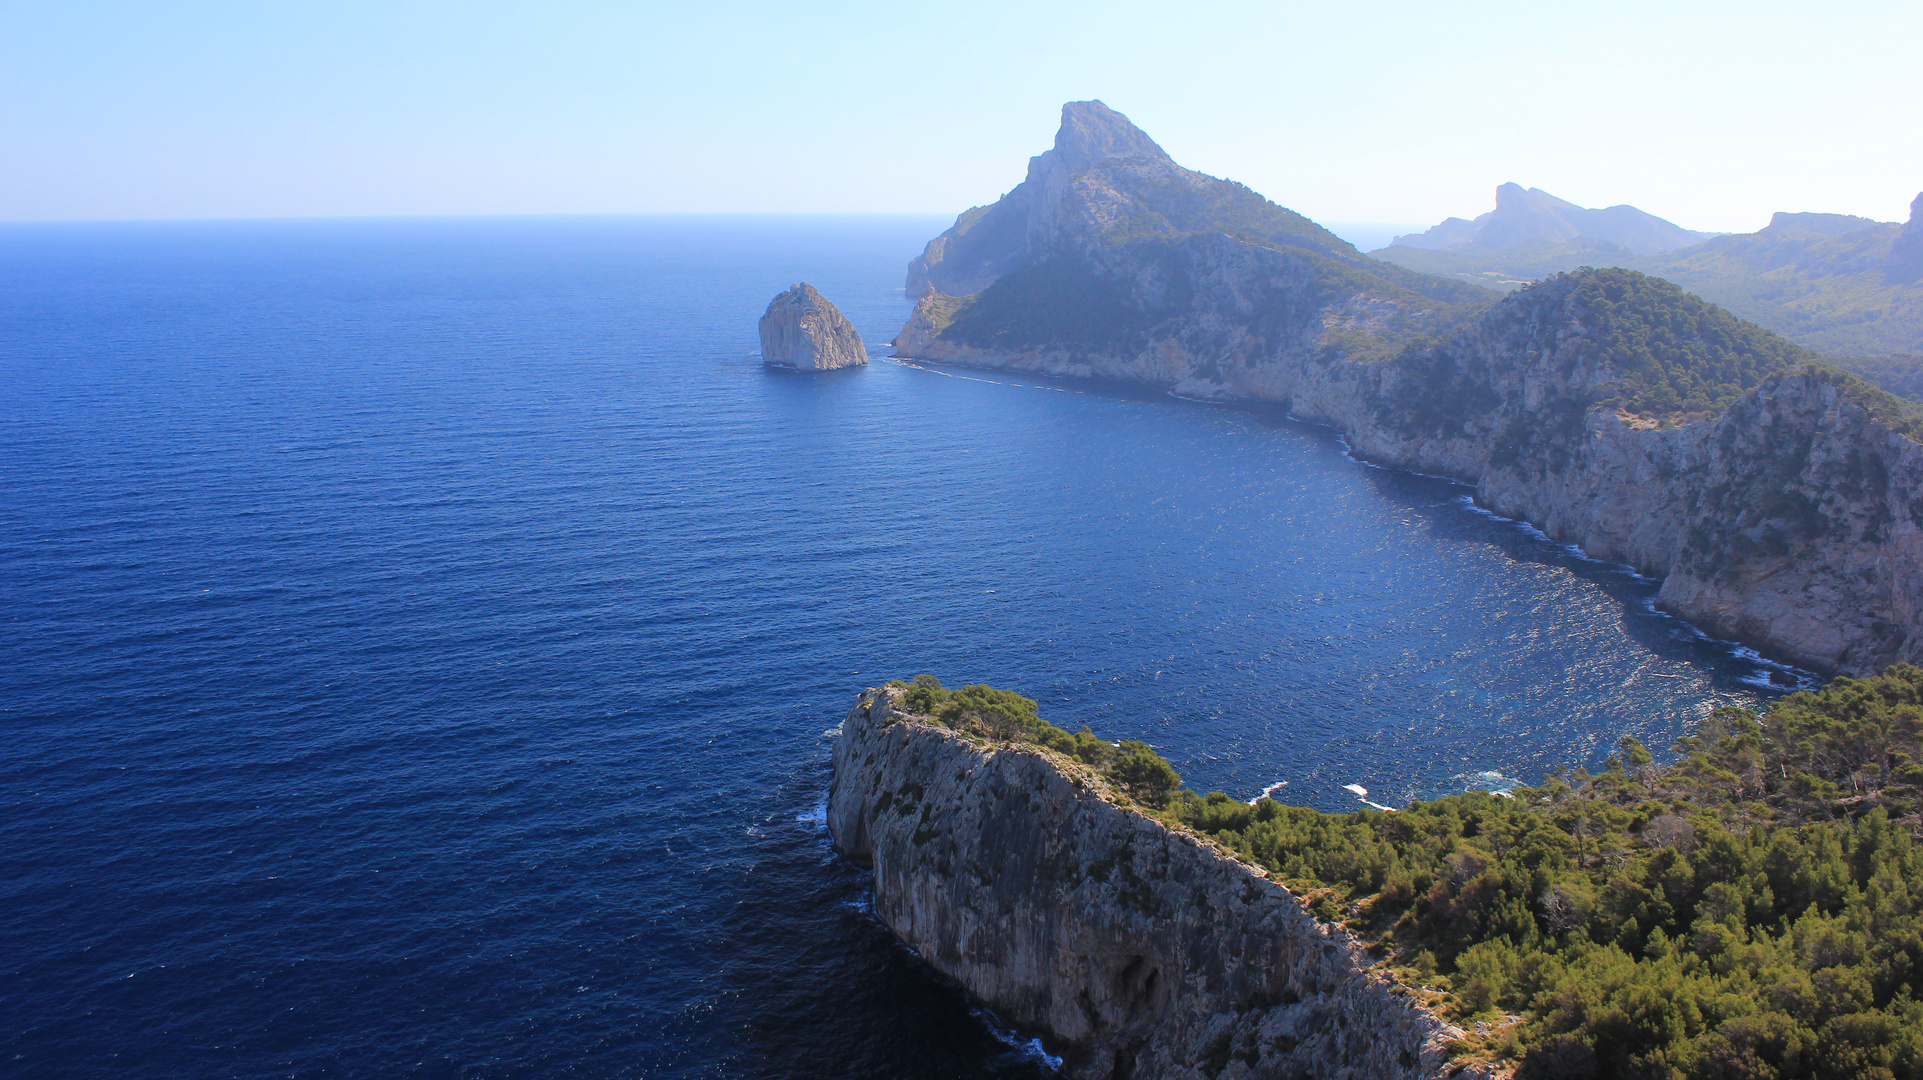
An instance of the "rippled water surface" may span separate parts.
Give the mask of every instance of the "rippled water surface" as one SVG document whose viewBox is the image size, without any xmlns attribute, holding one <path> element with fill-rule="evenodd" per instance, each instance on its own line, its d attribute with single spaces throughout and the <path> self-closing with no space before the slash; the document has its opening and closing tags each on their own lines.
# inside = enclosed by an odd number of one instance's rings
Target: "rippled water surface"
<svg viewBox="0 0 1923 1080">
<path fill-rule="evenodd" d="M 919 671 L 1024 689 L 1056 724 L 1151 740 L 1197 785 L 1337 809 L 1445 792 L 1599 760 L 1623 733 L 1663 745 L 1717 701 L 1754 698 L 1763 667 L 1649 609 L 1655 586 L 1476 511 L 1457 485 L 1357 465 L 1332 435 L 1274 414 L 1185 403 L 1147 392 L 892 364 L 808 377 L 762 369 L 753 326 L 769 296 L 804 276 L 838 301 L 877 348 L 903 320 L 902 267 L 943 221 L 905 218 L 662 218 L 26 226 L 0 228 L 0 991 L 0 1074 L 28 1077 L 970 1077 L 1038 1075 L 1044 1066 L 900 948 L 865 912 L 862 876 L 833 857 L 819 824 L 831 730 L 860 688 Z"/>
</svg>

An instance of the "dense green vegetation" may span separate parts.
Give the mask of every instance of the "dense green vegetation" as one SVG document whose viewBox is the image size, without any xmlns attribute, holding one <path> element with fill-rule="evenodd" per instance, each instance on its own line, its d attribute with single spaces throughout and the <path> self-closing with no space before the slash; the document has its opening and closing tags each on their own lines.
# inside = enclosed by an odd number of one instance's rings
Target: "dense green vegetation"
<svg viewBox="0 0 1923 1080">
<path fill-rule="evenodd" d="M 1139 742 L 1118 751 L 1086 731 L 1073 736 L 1041 720 L 1030 699 L 978 686 L 949 693 L 927 676 L 910 688 L 911 706 L 979 735 L 1033 740 L 1092 763 L 1131 789 L 1150 812 L 1209 837 L 1288 882 L 1326 918 L 1343 920 L 1409 983 L 1427 987 L 1460 1022 L 1487 1021 L 1457 1053 L 1518 1061 L 1523 1078 L 1923 1078 L 1923 853 L 1914 846 L 1923 808 L 1923 669 L 1901 664 L 1875 679 L 1838 679 L 1820 692 L 1790 695 L 1764 715 L 1725 707 L 1675 746 L 1679 760 L 1660 769 L 1647 749 L 1627 738 L 1601 774 L 1569 769 L 1506 797 L 1484 792 L 1342 815 L 1177 789 L 1174 770 Z"/>
<path fill-rule="evenodd" d="M 1582 358 L 1599 366 L 1608 365 L 1621 374 L 1589 404 L 1618 407 L 1640 416 L 1701 418 L 1728 405 L 1767 376 L 1808 359 L 1808 354 L 1791 343 L 1685 292 L 1670 282 L 1622 269 L 1583 270 L 1559 275 L 1539 288 L 1559 302 L 1556 316 L 1583 331 Z"/>
<path fill-rule="evenodd" d="M 1596 408 L 1618 409 L 1663 426 L 1714 417 L 1770 376 L 1797 371 L 1831 383 L 1878 421 L 1913 438 L 1923 437 L 1923 420 L 1915 407 L 1764 329 L 1741 320 L 1663 280 L 1629 270 L 1584 268 L 1552 277 L 1503 301 L 1473 335 L 1410 351 L 1394 361 L 1404 373 L 1374 405 L 1382 423 L 1421 437 L 1454 437 L 1495 420 L 1505 423 L 1492 460 L 1498 465 L 1524 465 L 1554 473 L 1566 468 L 1579 447 L 1587 413 Z M 1504 397 L 1497 372 L 1489 368 L 1486 334 L 1506 334 L 1508 351 L 1528 355 L 1540 349 L 1564 369 L 1580 374 L 1608 370 L 1614 377 L 1568 395 L 1547 397 L 1532 407 Z"/>
<path fill-rule="evenodd" d="M 896 681 L 890 684 L 906 688 L 905 707 L 965 733 L 996 741 L 1022 741 L 1042 745 L 1090 765 L 1135 800 L 1151 808 L 1163 807 L 1182 782 L 1176 771 L 1146 743 L 1127 739 L 1115 745 L 1096 737 L 1086 725 L 1073 735 L 1039 717 L 1035 700 L 982 684 L 971 684 L 952 691 L 945 689 L 935 676 L 923 673 L 910 682 Z"/>
</svg>

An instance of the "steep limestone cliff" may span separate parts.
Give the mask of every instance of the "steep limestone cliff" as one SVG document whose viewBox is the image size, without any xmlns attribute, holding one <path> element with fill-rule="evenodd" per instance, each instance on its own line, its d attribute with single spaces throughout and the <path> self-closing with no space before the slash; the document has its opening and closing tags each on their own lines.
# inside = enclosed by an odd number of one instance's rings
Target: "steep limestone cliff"
<svg viewBox="0 0 1923 1080">
<path fill-rule="evenodd" d="M 868 360 L 866 348 L 854 327 L 837 307 L 806 282 L 801 282 L 771 300 L 758 325 L 764 363 L 801 370 L 825 370 L 866 364 Z"/>
<path fill-rule="evenodd" d="M 1910 206 L 1910 216 L 1893 243 L 1887 265 L 1887 271 L 1893 280 L 1905 283 L 1923 282 L 1923 193 L 1919 193 Z"/>
<path fill-rule="evenodd" d="M 1747 366 L 1753 388 L 1723 410 L 1670 427 L 1619 405 L 1626 355 L 1597 343 L 1607 327 L 1580 307 L 1610 294 L 1582 295 L 1597 280 L 1568 277 L 1512 297 L 1442 345 L 1374 366 L 1340 363 L 1309 370 L 1288 396 L 1296 416 L 1344 429 L 1358 453 L 1377 461 L 1474 483 L 1479 502 L 1504 515 L 1532 521 L 1550 535 L 1664 579 L 1658 602 L 1716 634 L 1752 643 L 1816 668 L 1866 674 L 1923 651 L 1923 448 L 1876 409 L 1878 395 L 1831 371 L 1805 366 L 1758 378 L 1784 360 L 1765 349 Z M 1724 316 L 1692 332 L 1706 336 L 1740 325 Z"/>
<path fill-rule="evenodd" d="M 1343 429 L 1366 457 L 1473 483 L 1481 503 L 1666 580 L 1660 601 L 1677 614 L 1801 664 L 1867 674 L 1897 659 L 1923 660 L 1923 494 L 1917 445 L 1875 392 L 1812 367 L 1810 354 L 1665 283 L 1620 269 L 1562 275 L 1504 298 L 1366 259 L 1304 219 L 1232 184 L 1180 169 L 1138 132 L 1087 136 L 1089 126 L 1135 129 L 1099 103 L 1074 103 L 1064 109 L 1064 133 L 1002 204 L 968 212 L 911 270 L 929 285 L 895 344 L 898 355 L 971 366 L 1142 381 L 1188 396 L 1285 402 L 1297 416 Z M 1097 157 L 1106 145 L 1126 147 L 1123 157 Z"/>
<path fill-rule="evenodd" d="M 1077 1078 L 1230 1080 L 1302 1077 L 1363 1080 L 1481 1075 L 1447 1062 L 1447 1043 L 1463 1035 L 1379 973 L 1345 930 L 1318 922 L 1289 890 L 1196 836 L 1170 828 L 1132 808 L 1089 769 L 1030 744 L 983 744 L 902 709 L 901 690 L 885 687 L 863 693 L 837 736 L 827 821 L 839 850 L 874 871 L 874 911 L 911 949 L 1016 1025 L 1044 1033 Z"/>
</svg>

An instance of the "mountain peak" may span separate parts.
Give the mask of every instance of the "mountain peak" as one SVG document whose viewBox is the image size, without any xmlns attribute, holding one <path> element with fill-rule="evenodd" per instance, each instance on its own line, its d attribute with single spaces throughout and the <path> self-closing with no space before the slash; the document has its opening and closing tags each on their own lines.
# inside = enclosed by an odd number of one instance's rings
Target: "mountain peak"
<svg viewBox="0 0 1923 1080">
<path fill-rule="evenodd" d="M 1887 223 L 1858 216 L 1824 213 L 1790 212 L 1779 211 L 1773 214 L 1771 221 L 1760 233 L 1779 234 L 1793 232 L 1809 233 L 1826 236 L 1840 236 L 1867 228 L 1886 227 Z"/>
<path fill-rule="evenodd" d="M 1421 234 L 1395 237 L 1394 244 L 1416 249 L 1490 251 L 1524 243 L 1552 245 L 1585 239 L 1612 244 L 1637 252 L 1661 252 L 1694 244 L 1708 238 L 1708 234 L 1695 232 L 1626 205 L 1590 210 L 1541 190 L 1510 182 L 1497 187 L 1495 209 L 1468 222 L 1455 217 Z"/>
<path fill-rule="evenodd" d="M 1159 145 L 1123 115 L 1097 100 L 1066 102 L 1053 147 L 1030 159 L 1025 179 L 991 206 L 973 208 L 958 217 L 954 226 L 931 241 L 910 266 L 904 289 L 912 297 L 932 289 L 954 298 L 975 295 L 1005 275 L 1042 257 L 1126 239 L 1232 234 L 1236 241 L 1301 248 L 1341 260 L 1360 260 L 1352 246 L 1304 217 L 1274 204 L 1244 186 L 1180 167 Z"/>
<path fill-rule="evenodd" d="M 1083 172 L 1102 160 L 1115 157 L 1144 157 L 1166 162 L 1172 161 L 1163 149 L 1122 114 L 1098 100 L 1068 102 L 1062 107 L 1061 123 L 1053 147 L 1061 164 L 1071 175 Z"/>
</svg>

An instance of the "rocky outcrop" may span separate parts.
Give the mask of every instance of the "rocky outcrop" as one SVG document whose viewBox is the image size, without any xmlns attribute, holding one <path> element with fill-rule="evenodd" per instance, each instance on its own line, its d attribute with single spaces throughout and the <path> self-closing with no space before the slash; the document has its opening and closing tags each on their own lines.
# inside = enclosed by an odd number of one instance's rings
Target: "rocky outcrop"
<svg viewBox="0 0 1923 1080">
<path fill-rule="evenodd" d="M 1910 209 L 1910 216 L 1892 245 L 1888 266 L 1891 276 L 1901 282 L 1912 283 L 1923 281 L 1923 193 L 1919 193 L 1912 203 Z"/>
<path fill-rule="evenodd" d="M 1853 215 L 1813 212 L 1790 212 L 1778 211 L 1773 214 L 1770 222 L 1758 235 L 1806 234 L 1824 236 L 1843 236 L 1866 229 L 1885 228 L 1888 223 Z"/>
<path fill-rule="evenodd" d="M 1063 214 L 1063 204 L 1081 180 L 1099 169 L 1130 169 L 1180 184 L 1194 177 L 1213 180 L 1177 167 L 1159 145 L 1100 100 L 1065 103 L 1054 147 L 1030 160 L 1025 180 L 992 206 L 974 208 L 960 216 L 955 225 L 929 243 L 923 254 L 910 263 L 905 294 L 916 298 L 931 288 L 956 296 L 974 294 L 1058 239 L 1073 216 Z"/>
<path fill-rule="evenodd" d="M 1343 929 L 1317 921 L 1288 889 L 1194 835 L 1172 829 L 1130 807 L 1096 775 L 1065 758 L 1027 744 L 984 745 L 931 721 L 902 712 L 900 691 L 883 687 L 863 693 L 836 738 L 827 822 L 839 851 L 874 871 L 874 913 L 925 960 L 1020 1028 L 1042 1033 L 1076 1078 L 1232 1080 L 1263 1078 L 1373 1080 L 1480 1075 L 1448 1063 L 1449 1043 L 1463 1035 L 1371 966 L 1372 960 Z"/>
<path fill-rule="evenodd" d="M 1482 504 L 1665 580 L 1661 603 L 1708 629 L 1816 668 L 1863 675 L 1899 659 L 1923 662 L 1923 478 L 1914 443 L 1864 389 L 1819 373 L 1800 349 L 1672 287 L 1621 269 L 1562 275 L 1491 304 L 1490 294 L 1363 258 L 1304 220 L 1238 186 L 1186 171 L 1132 139 L 1110 136 L 1129 156 L 1092 161 L 1080 175 L 1060 175 L 1071 155 L 1043 156 L 1004 204 L 970 213 L 920 260 L 930 285 L 894 345 L 899 355 L 962 365 L 1147 382 L 1185 396 L 1284 402 L 1297 416 L 1338 427 L 1370 459 L 1470 482 Z M 1619 388 L 1634 380 L 1675 391 L 1676 405 L 1625 409 Z M 1604 296 L 1614 290 L 1640 294 L 1634 311 Z M 942 281 L 980 290 L 966 297 L 943 292 Z M 1104 108 L 1103 123 L 1127 124 Z M 950 277 L 943 265 L 966 256 Z"/>
<path fill-rule="evenodd" d="M 805 281 L 774 297 L 759 322 L 759 333 L 764 363 L 802 370 L 823 370 L 867 364 L 867 351 L 857 331 L 837 307 Z"/>
</svg>

